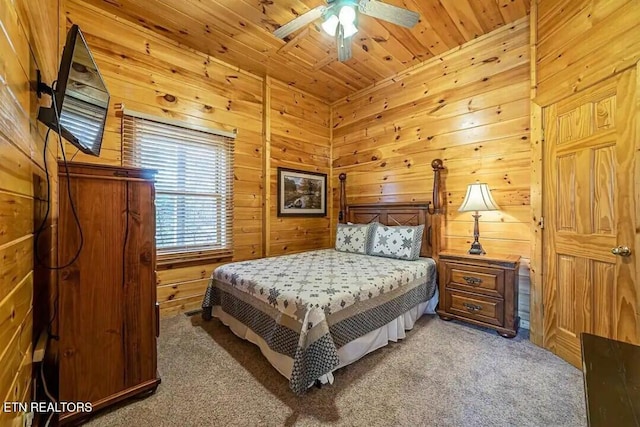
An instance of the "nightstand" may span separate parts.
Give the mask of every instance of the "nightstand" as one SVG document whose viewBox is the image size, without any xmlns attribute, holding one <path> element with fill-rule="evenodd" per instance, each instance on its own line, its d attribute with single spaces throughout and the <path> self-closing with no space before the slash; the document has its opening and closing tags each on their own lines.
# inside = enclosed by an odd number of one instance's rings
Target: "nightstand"
<svg viewBox="0 0 640 427">
<path fill-rule="evenodd" d="M 511 338 L 516 336 L 519 325 L 519 319 L 517 315 L 518 299 L 518 270 L 521 256 L 508 255 L 504 256 L 492 255 L 470 255 L 465 252 L 449 251 L 444 251 L 439 254 L 439 288 L 441 299 L 437 312 L 441 319 L 446 320 L 456 319 L 480 326 L 495 329 L 502 337 Z"/>
</svg>

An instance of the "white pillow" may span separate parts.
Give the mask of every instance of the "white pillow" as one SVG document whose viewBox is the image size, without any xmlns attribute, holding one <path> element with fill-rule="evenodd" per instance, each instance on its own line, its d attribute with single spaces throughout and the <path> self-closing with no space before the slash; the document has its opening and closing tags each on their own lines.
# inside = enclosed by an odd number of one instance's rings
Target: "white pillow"
<svg viewBox="0 0 640 427">
<path fill-rule="evenodd" d="M 372 232 L 374 228 L 374 224 L 338 224 L 336 235 L 335 249 L 339 251 L 344 252 L 363 254 L 367 254 L 371 242 Z"/>
<path fill-rule="evenodd" d="M 373 237 L 370 251 L 368 252 L 370 255 L 400 259 L 409 260 L 415 260 L 419 258 L 421 248 L 424 225 L 412 226 L 385 226 L 377 223 L 373 232 Z"/>
</svg>

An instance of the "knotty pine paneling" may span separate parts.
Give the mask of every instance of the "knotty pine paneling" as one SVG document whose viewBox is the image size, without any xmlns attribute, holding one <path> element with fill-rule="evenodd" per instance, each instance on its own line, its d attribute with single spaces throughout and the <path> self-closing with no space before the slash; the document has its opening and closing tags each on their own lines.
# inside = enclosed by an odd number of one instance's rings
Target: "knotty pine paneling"
<svg viewBox="0 0 640 427">
<path fill-rule="evenodd" d="M 322 31 L 319 19 L 281 41 L 272 35 L 273 30 L 317 6 L 327 3 L 323 0 L 292 0 L 268 1 L 238 0 L 234 1 L 212 0 L 120 0 L 116 1 L 86 0 L 89 4 L 105 9 L 122 19 L 137 23 L 186 45 L 248 71 L 264 76 L 269 76 L 333 102 L 340 98 L 400 72 L 502 26 L 507 25 L 527 15 L 530 0 L 387 0 L 386 2 L 418 12 L 421 19 L 413 28 L 409 29 L 361 14 L 358 17 L 358 34 L 353 39 L 353 58 L 345 63 L 338 62 L 334 39 Z"/>
<path fill-rule="evenodd" d="M 536 56 L 537 88 L 536 102 L 543 107 L 590 86 L 635 64 L 640 60 L 640 2 L 633 0 L 611 0 L 603 1 L 581 0 L 538 0 Z"/>
<path fill-rule="evenodd" d="M 262 257 L 261 241 L 262 167 L 262 79 L 214 60 L 203 54 L 183 47 L 138 25 L 118 20 L 112 15 L 78 0 L 67 0 L 65 12 L 67 25 L 78 24 L 83 31 L 111 95 L 111 103 L 100 157 L 87 156 L 71 146 L 67 146 L 67 157 L 78 161 L 121 165 L 121 120 L 116 115 L 116 104 L 124 104 L 125 108 L 161 117 L 172 118 L 213 128 L 228 130 L 237 129 L 234 164 L 234 261 Z M 158 271 L 158 298 L 162 314 L 166 315 L 199 307 L 206 288 L 206 281 L 213 269 L 213 265 L 176 266 L 167 270 Z"/>
<path fill-rule="evenodd" d="M 529 131 L 530 91 L 529 24 L 527 19 L 521 19 L 508 28 L 501 28 L 397 76 L 333 104 L 332 183 L 337 188 L 339 173 L 347 172 L 347 203 L 358 203 L 417 201 L 431 200 L 433 176 L 430 164 L 434 158 L 443 158 L 446 169 L 443 178 L 445 201 L 445 249 L 467 248 L 472 241 L 473 221 L 471 214 L 456 211 L 463 200 L 468 184 L 479 181 L 488 183 L 501 210 L 482 213 L 480 228 L 481 242 L 488 253 L 506 253 L 522 255 L 523 260 L 520 272 L 520 300 L 519 313 L 525 326 L 529 318 L 530 211 L 529 206 L 530 172 L 530 150 Z M 333 230 L 337 221 L 338 193 L 334 192 Z"/>
<path fill-rule="evenodd" d="M 277 81 L 272 80 L 270 91 L 271 95 L 271 107 L 270 190 L 271 197 L 269 255 L 278 255 L 328 247 L 331 243 L 330 234 L 330 210 L 326 217 L 315 218 L 277 217 L 277 168 L 281 167 L 327 174 L 327 185 L 329 185 L 331 140 L 329 123 L 330 117 L 330 108 L 326 103 Z"/>
<path fill-rule="evenodd" d="M 328 173 L 330 160 L 329 104 L 274 80 L 270 100 L 271 114 L 264 115 L 263 78 L 225 64 L 205 54 L 187 48 L 139 25 L 124 21 L 81 0 L 67 0 L 65 14 L 68 27 L 74 22 L 81 27 L 112 96 L 100 158 L 83 155 L 71 146 L 67 146 L 66 155 L 76 161 L 121 164 L 121 137 L 120 120 L 115 114 L 115 105 L 122 103 L 125 108 L 161 117 L 168 117 L 210 127 L 229 130 L 237 129 L 238 135 L 235 145 L 234 194 L 234 261 L 264 257 L 263 242 L 265 238 L 272 255 L 328 246 L 329 219 L 277 219 L 274 198 L 269 220 L 273 225 L 267 237 L 263 235 L 264 174 L 263 169 L 264 119 L 269 117 L 272 131 L 271 192 L 276 195 L 275 172 L 277 165 Z M 163 316 L 199 308 L 211 273 L 220 263 L 202 265 L 177 266 L 158 272 L 158 298 Z"/>
<path fill-rule="evenodd" d="M 48 152 L 44 153 L 44 130 L 36 121 L 39 101 L 31 85 L 39 68 L 45 81 L 50 84 L 57 75 L 58 53 L 59 2 L 54 0 L 43 3 L 35 0 L 0 0 L 0 117 L 0 395 L 7 401 L 30 401 L 32 365 L 32 347 L 49 318 L 55 275 L 35 262 L 34 247 L 38 247 L 39 256 L 47 265 L 56 264 L 54 253 L 57 218 L 57 139 L 51 138 Z M 44 164 L 45 155 L 48 164 L 51 183 L 51 206 L 50 215 L 36 246 L 34 242 L 35 230 L 42 222 L 47 202 L 46 179 Z M 22 414 L 0 412 L 0 426 L 22 426 Z M 41 101 L 46 104 L 51 101 L 47 98 Z"/>
</svg>

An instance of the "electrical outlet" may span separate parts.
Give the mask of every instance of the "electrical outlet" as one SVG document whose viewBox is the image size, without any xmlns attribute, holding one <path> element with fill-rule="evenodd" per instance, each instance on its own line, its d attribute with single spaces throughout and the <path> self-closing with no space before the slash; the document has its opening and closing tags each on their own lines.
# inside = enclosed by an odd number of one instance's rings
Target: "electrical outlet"
<svg viewBox="0 0 640 427">
<path fill-rule="evenodd" d="M 34 417 L 34 413 L 32 412 L 24 412 L 23 415 L 23 427 L 31 427 L 33 422 Z"/>
</svg>

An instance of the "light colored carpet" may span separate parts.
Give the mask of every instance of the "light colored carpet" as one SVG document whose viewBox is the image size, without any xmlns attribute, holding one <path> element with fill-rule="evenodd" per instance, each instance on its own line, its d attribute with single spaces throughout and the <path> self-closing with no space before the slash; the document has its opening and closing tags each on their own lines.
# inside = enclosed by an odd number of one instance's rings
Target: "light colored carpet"
<svg viewBox="0 0 640 427">
<path fill-rule="evenodd" d="M 493 332 L 454 322 L 445 322 L 434 316 L 422 316 L 405 340 L 391 344 L 336 372 L 334 385 L 311 389 L 301 398 L 289 391 L 287 380 L 275 371 L 254 345 L 240 339 L 217 320 L 203 322 L 200 317 L 179 315 L 162 321 L 159 343 L 159 367 L 162 383 L 155 395 L 123 405 L 93 419 L 89 426 L 281 426 L 304 425 L 388 426 L 584 426 L 586 422 L 581 372 L 549 352 L 533 345 L 523 335 L 511 340 L 500 337 Z"/>
</svg>

